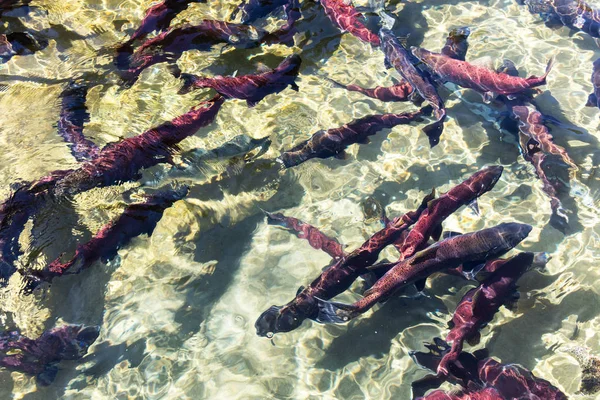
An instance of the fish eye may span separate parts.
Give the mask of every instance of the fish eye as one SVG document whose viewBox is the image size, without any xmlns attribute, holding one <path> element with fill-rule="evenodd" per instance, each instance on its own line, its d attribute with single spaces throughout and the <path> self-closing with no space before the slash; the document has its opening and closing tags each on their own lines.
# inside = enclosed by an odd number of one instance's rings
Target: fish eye
<svg viewBox="0 0 600 400">
<path fill-rule="evenodd" d="M 274 333 L 272 332 L 268 332 L 267 331 L 266 336 L 268 339 L 272 339 L 274 337 Z"/>
</svg>

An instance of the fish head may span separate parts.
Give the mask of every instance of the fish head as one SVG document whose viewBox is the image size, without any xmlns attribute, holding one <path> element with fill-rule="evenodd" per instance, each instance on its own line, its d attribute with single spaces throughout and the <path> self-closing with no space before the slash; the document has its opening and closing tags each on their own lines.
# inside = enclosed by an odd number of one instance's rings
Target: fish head
<svg viewBox="0 0 600 400">
<path fill-rule="evenodd" d="M 499 165 L 494 165 L 483 169 L 480 172 L 478 178 L 478 185 L 476 185 L 478 191 L 476 196 L 478 197 L 485 193 L 494 187 L 500 178 L 503 171 L 503 167 Z"/>
<path fill-rule="evenodd" d="M 88 349 L 95 341 L 98 338 L 100 330 L 98 326 L 70 325 L 66 325 L 51 330 L 44 333 L 41 337 L 36 340 L 38 347 L 47 353 L 52 354 L 62 359 L 73 360 L 78 359 L 85 355 Z"/>
<path fill-rule="evenodd" d="M 505 223 L 498 226 L 500 233 L 509 249 L 514 247 L 517 245 L 528 236 L 532 229 L 532 225 L 517 223 Z"/>
<path fill-rule="evenodd" d="M 288 57 L 284 60 L 280 64 L 277 69 L 281 72 L 288 75 L 297 75 L 301 64 L 301 59 L 299 55 L 295 54 Z"/>
<path fill-rule="evenodd" d="M 267 310 L 261 314 L 255 323 L 255 326 L 258 336 L 271 338 L 276 333 L 292 331 L 302 324 L 302 320 L 297 317 L 295 313 L 291 308 L 273 305 Z"/>
</svg>

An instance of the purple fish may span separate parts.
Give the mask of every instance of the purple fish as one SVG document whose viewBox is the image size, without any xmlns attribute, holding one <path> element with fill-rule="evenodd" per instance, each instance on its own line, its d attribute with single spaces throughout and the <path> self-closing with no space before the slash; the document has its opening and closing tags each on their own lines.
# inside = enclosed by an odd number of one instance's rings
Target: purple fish
<svg viewBox="0 0 600 400">
<path fill-rule="evenodd" d="M 38 339 L 30 339 L 15 331 L 0 333 L 0 352 L 6 353 L 0 356 L 0 366 L 12 371 L 16 371 L 36 376 L 38 383 L 45 386 L 49 385 L 54 379 L 58 371 L 56 364 L 62 360 L 77 360 L 83 357 L 99 335 L 99 328 L 94 326 L 72 325 L 66 325 L 46 331 Z"/>
<path fill-rule="evenodd" d="M 480 390 L 473 391 L 469 390 L 465 391 L 461 391 L 453 393 L 447 393 L 441 390 L 437 390 L 428 394 L 423 397 L 419 397 L 415 400 L 506 400 L 496 389 L 488 387 Z"/>
<path fill-rule="evenodd" d="M 316 132 L 308 139 L 295 146 L 291 149 L 282 153 L 279 158 L 286 168 L 296 166 L 310 159 L 315 158 L 343 157 L 345 148 L 352 144 L 368 142 L 368 137 L 374 135 L 381 130 L 385 128 L 390 128 L 402 124 L 408 124 L 414 121 L 418 121 L 428 109 L 423 109 L 411 113 L 391 114 L 373 115 L 364 117 L 337 128 Z"/>
<path fill-rule="evenodd" d="M 429 78 L 421 71 L 417 69 L 413 63 L 413 58 L 389 29 L 382 28 L 380 31 L 381 47 L 385 55 L 386 64 L 393 66 L 411 87 L 419 93 L 422 98 L 428 101 L 433 108 L 436 122 L 425 127 L 423 131 L 428 135 L 430 146 L 433 147 L 439 143 L 439 139 L 443 130 L 443 123 L 446 118 L 446 112 L 443 102 Z"/>
<path fill-rule="evenodd" d="M 363 298 L 351 305 L 320 300 L 317 321 L 325 323 L 343 323 L 367 311 L 377 303 L 387 298 L 399 289 L 409 284 L 425 279 L 433 273 L 457 267 L 465 262 L 483 261 L 500 256 L 510 250 L 528 236 L 532 228 L 528 225 L 516 223 L 505 223 L 494 227 L 475 232 L 452 237 L 436 243 L 418 252 L 414 256 L 398 262 L 364 294 Z"/>
<path fill-rule="evenodd" d="M 559 389 L 546 380 L 537 377 L 526 369 L 516 364 L 502 364 L 492 358 L 487 357 L 487 351 L 479 350 L 472 354 L 464 352 L 460 354 L 456 362 L 449 365 L 451 373 L 447 378 L 451 382 L 460 384 L 463 388 L 460 393 L 467 394 L 478 393 L 487 388 L 495 390 L 489 394 L 497 397 L 458 397 L 458 399 L 499 400 L 511 399 L 518 400 L 534 399 L 547 400 L 564 400 L 568 399 Z M 431 351 L 427 353 L 421 352 L 410 352 L 411 357 L 419 365 L 431 371 L 435 371 L 440 360 L 450 349 L 446 343 L 436 338 L 433 344 L 425 345 Z M 413 383 L 413 394 L 418 395 L 434 385 L 438 386 L 443 382 L 432 375 Z M 427 399 L 446 400 L 446 397 L 424 397 Z"/>
<path fill-rule="evenodd" d="M 414 89 L 405 81 L 403 81 L 390 87 L 386 87 L 364 88 L 354 84 L 346 85 L 332 79 L 326 77 L 324 78 L 333 83 L 337 87 L 350 91 L 358 92 L 368 97 L 376 99 L 385 102 L 402 102 L 411 100 L 411 96 L 414 92 Z"/>
<path fill-rule="evenodd" d="M 600 10 L 593 8 L 583 0 L 524 0 L 531 14 L 538 14 L 550 25 L 560 24 L 568 27 L 573 30 L 584 32 L 595 38 L 600 38 Z"/>
<path fill-rule="evenodd" d="M 83 135 L 83 128 L 85 123 L 89 121 L 89 114 L 85 103 L 87 95 L 87 86 L 71 81 L 60 95 L 61 99 L 61 107 L 59 119 L 57 126 L 59 135 L 68 143 L 72 153 L 77 161 L 82 161 L 89 160 L 96 157 L 99 151 L 97 146 Z"/>
<path fill-rule="evenodd" d="M 499 94 L 506 95 L 516 94 L 546 83 L 546 78 L 552 67 L 553 63 L 553 58 L 549 61 L 545 73 L 540 77 L 533 76 L 528 78 L 523 78 L 493 71 L 487 68 L 449 57 L 442 54 L 431 52 L 422 48 L 412 47 L 412 53 L 430 69 L 435 74 L 439 76 L 442 80 L 454 83 L 462 87 L 469 88 L 477 91 L 483 95 L 486 101 L 490 101 Z"/>
<path fill-rule="evenodd" d="M 184 85 L 178 93 L 187 93 L 193 89 L 202 88 L 212 88 L 226 98 L 235 98 L 245 100 L 249 107 L 253 107 L 265 97 L 270 94 L 278 93 L 285 89 L 289 85 L 293 90 L 298 91 L 299 89 L 295 82 L 298 74 L 301 63 L 301 58 L 297 55 L 292 55 L 283 60 L 275 69 L 260 74 L 252 75 L 247 75 L 236 77 L 225 77 L 219 76 L 207 78 L 186 74 L 181 75 L 184 81 Z"/>
<path fill-rule="evenodd" d="M 288 217 L 280 213 L 270 213 L 265 211 L 268 223 L 272 225 L 278 225 L 294 233 L 297 237 L 306 239 L 313 248 L 323 251 L 335 259 L 343 257 L 345 254 L 341 244 L 334 238 L 329 237 L 313 226 L 297 219 L 292 217 Z"/>
<path fill-rule="evenodd" d="M 133 55 L 131 64 L 128 70 L 121 72 L 122 78 L 130 83 L 135 81 L 144 69 L 161 62 L 167 61 L 173 63 L 186 51 L 190 50 L 209 51 L 217 44 L 226 44 L 241 48 L 257 47 L 266 39 L 270 38 L 268 31 L 242 24 L 237 24 L 214 20 L 202 20 L 199 24 L 195 25 L 188 24 L 172 28 L 146 41 L 140 45 Z"/>
<path fill-rule="evenodd" d="M 463 27 L 459 28 L 456 28 L 450 31 L 445 44 L 440 53 L 451 58 L 464 61 L 469 46 L 468 42 L 468 38 L 470 34 L 470 29 L 467 27 Z"/>
<path fill-rule="evenodd" d="M 61 197 L 67 195 L 73 195 L 97 187 L 103 187 L 137 179 L 140 175 L 140 170 L 170 161 L 172 149 L 182 140 L 196 133 L 199 129 L 212 123 L 224 101 L 220 95 L 209 101 L 204 102 L 187 113 L 151 129 L 135 137 L 125 139 L 117 143 L 108 145 L 99 152 L 97 157 L 82 164 L 78 169 L 53 171 L 47 176 L 33 183 L 24 184 L 0 206 L 0 247 L 2 251 L 0 257 L 0 285 L 6 285 L 6 281 L 15 271 L 14 263 L 19 255 L 18 237 L 23 230 L 28 219 L 33 216 L 49 196 Z"/>
<path fill-rule="evenodd" d="M 91 240 L 78 246 L 74 256 L 68 262 L 61 262 L 59 257 L 43 269 L 30 271 L 27 276 L 28 282 L 24 290 L 27 293 L 31 293 L 42 281 L 50 282 L 56 277 L 68 274 L 76 274 L 89 267 L 98 260 L 106 262 L 116 256 L 118 250 L 129 243 L 131 239 L 142 234 L 151 235 L 154 229 L 162 217 L 165 210 L 170 207 L 177 201 L 183 199 L 187 194 L 189 189 L 186 185 L 176 189 L 162 191 L 147 197 L 145 201 L 129 205 L 118 219 L 103 226 Z"/>
<path fill-rule="evenodd" d="M 537 255 L 528 252 L 519 254 L 509 259 L 503 260 L 497 260 L 488 268 L 495 271 L 477 287 L 467 292 L 457 306 L 450 324 L 451 329 L 446 337 L 446 341 L 452 344 L 451 350 L 444 355 L 439 363 L 437 373 L 441 376 L 448 376 L 448 365 L 455 362 L 461 352 L 465 341 L 476 345 L 480 339 L 479 331 L 491 321 L 502 305 L 509 307 L 517 300 L 519 294 L 517 290 L 516 282 L 532 265 L 537 257 L 537 264 L 541 266 L 545 265 L 549 258 L 545 253 Z"/>
<path fill-rule="evenodd" d="M 484 194 L 493 188 L 501 176 L 503 171 L 502 166 L 492 166 L 484 168 L 477 172 L 461 183 L 452 188 L 451 190 L 429 203 L 427 209 L 420 217 L 400 248 L 401 259 L 412 257 L 418 251 L 422 249 L 426 245 L 429 238 L 439 239 L 442 228 L 441 224 L 446 218 L 460 208 L 461 206 L 470 204 L 476 201 L 478 197 Z"/>
<path fill-rule="evenodd" d="M 593 71 L 591 79 L 594 88 L 592 93 L 589 96 L 587 101 L 586 106 L 592 107 L 596 107 L 600 108 L 600 57 L 593 64 Z"/>
<path fill-rule="evenodd" d="M 6 62 L 16 55 L 24 56 L 33 54 L 38 51 L 42 50 L 48 46 L 48 42 L 44 40 L 35 38 L 34 36 L 27 32 L 13 32 L 8 34 L 0 34 L 0 62 Z"/>
<path fill-rule="evenodd" d="M 355 9 L 351 4 L 351 2 L 343 0 L 319 0 L 328 18 L 343 31 L 347 31 L 362 41 L 373 45 L 374 46 L 380 46 L 381 42 L 379 37 L 367 28 L 361 20 L 365 17 Z"/>
<path fill-rule="evenodd" d="M 318 314 L 318 299 L 330 299 L 347 290 L 358 277 L 368 272 L 367 268 L 376 262 L 382 250 L 389 245 L 395 243 L 417 219 L 426 207 L 427 202 L 433 198 L 433 194 L 425 197 L 417 210 L 408 213 L 391 221 L 385 228 L 376 233 L 357 249 L 341 258 L 327 269 L 306 288 L 300 287 L 294 299 L 284 306 L 272 306 L 261 314 L 255 323 L 257 335 L 270 337 L 279 332 L 289 332 L 300 326 L 306 318 L 315 319 Z"/>
</svg>

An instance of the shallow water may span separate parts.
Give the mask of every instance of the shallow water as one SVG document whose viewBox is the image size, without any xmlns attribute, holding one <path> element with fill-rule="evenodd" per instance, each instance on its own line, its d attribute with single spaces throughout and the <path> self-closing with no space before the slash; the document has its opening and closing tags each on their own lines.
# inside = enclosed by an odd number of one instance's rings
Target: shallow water
<svg viewBox="0 0 600 400">
<path fill-rule="evenodd" d="M 482 333 L 481 346 L 505 363 L 519 363 L 575 398 L 595 398 L 578 394 L 581 367 L 564 349 L 581 345 L 600 355 L 600 216 L 597 211 L 600 199 L 598 109 L 584 107 L 591 85 L 592 61 L 600 56 L 600 50 L 586 34 L 548 28 L 522 6 L 509 0 L 470 2 L 411 1 L 406 3 L 391 2 L 389 11 L 398 15 L 395 32 L 409 42 L 438 52 L 451 28 L 468 25 L 472 30 L 467 61 L 488 56 L 498 65 L 505 57 L 515 62 L 523 76 L 541 74 L 550 55 L 556 55 L 556 64 L 537 101 L 541 110 L 571 124 L 552 128 L 556 143 L 566 148 L 579 168 L 570 184 L 572 231 L 566 236 L 549 225 L 550 205 L 532 166 L 521 158 L 515 136 L 498 125 L 500 108 L 483 103 L 479 95 L 449 84 L 445 96 L 449 119 L 439 145 L 431 150 L 420 125 L 396 127 L 373 136 L 370 144 L 350 146 L 347 159 L 315 159 L 288 170 L 252 169 L 227 182 L 211 184 L 210 177 L 228 167 L 229 160 L 216 160 L 176 179 L 192 186 L 191 194 L 166 211 L 151 237 L 140 236 L 119 251 L 119 256 L 108 264 L 99 263 L 80 274 L 62 278 L 30 297 L 19 294 L 20 276 L 16 273 L 1 294 L 0 318 L 9 327 L 34 338 L 48 328 L 68 322 L 102 326 L 100 336 L 82 362 L 63 362 L 55 383 L 41 388 L 30 375 L 0 371 L 0 398 L 49 399 L 201 398 L 210 399 L 371 399 L 410 399 L 410 382 L 424 375 L 407 354 L 435 336 L 442 336 L 457 302 L 470 287 L 459 279 L 441 276 L 429 280 L 426 298 L 394 298 L 345 326 L 321 325 L 307 320 L 297 331 L 276 335 L 272 342 L 255 334 L 254 321 L 268 306 L 285 304 L 329 263 L 329 257 L 282 229 L 267 224 L 261 210 L 279 211 L 315 225 L 353 250 L 381 226 L 363 213 L 362 203 L 370 197 L 382 203 L 391 217 L 415 208 L 432 186 L 442 193 L 486 164 L 502 164 L 506 170 L 495 188 L 480 199 L 481 217 L 465 207 L 446 220 L 445 230 L 468 232 L 510 221 L 532 224 L 534 230 L 518 249 L 549 252 L 553 257 L 544 272 L 530 272 L 520 280 L 521 298 L 515 311 L 502 310 Z M 318 130 L 336 127 L 367 114 L 413 110 L 411 103 L 384 103 L 332 87 L 322 76 L 368 87 L 391 84 L 396 73 L 383 67 L 383 54 L 333 26 L 317 4 L 305 1 L 294 48 L 276 45 L 247 50 L 215 48 L 212 52 L 189 51 L 178 61 L 183 71 L 210 75 L 254 72 L 259 62 L 273 68 L 282 57 L 298 52 L 302 58 L 298 93 L 288 89 L 250 109 L 240 100 L 227 100 L 214 123 L 180 144 L 182 149 L 213 148 L 242 133 L 257 138 L 268 135 L 273 142 L 264 159 L 271 159 Z M 38 1 L 28 15 L 14 10 L 1 18 L 38 30 L 51 28 L 50 46 L 32 56 L 15 57 L 0 67 L 0 82 L 9 88 L 0 94 L 0 196 L 7 197 L 14 182 L 36 180 L 53 170 L 73 168 L 77 163 L 56 131 L 62 83 L 48 83 L 45 79 L 67 79 L 87 71 L 112 71 L 110 53 L 98 54 L 128 37 L 139 22 L 151 1 L 81 1 L 64 2 Z M 83 133 L 100 146 L 136 135 L 161 122 L 172 119 L 213 94 L 208 91 L 178 96 L 179 83 L 163 63 L 147 69 L 133 88 L 123 89 L 114 74 L 89 90 L 87 105 L 91 118 Z M 20 268 L 41 267 L 86 239 L 121 212 L 128 201 L 167 181 L 159 181 L 171 166 L 159 166 L 145 172 L 142 181 L 82 192 L 72 202 L 53 204 L 32 241 L 31 225 L 20 240 L 26 254 L 18 262 Z M 212 1 L 192 5 L 173 22 L 197 21 L 203 18 L 227 19 L 237 2 Z M 283 23 L 273 16 L 260 24 L 271 29 Z M 358 283 L 353 294 L 340 296 L 345 301 L 358 297 Z M 395 251 L 385 250 L 383 256 L 393 259 Z"/>
</svg>

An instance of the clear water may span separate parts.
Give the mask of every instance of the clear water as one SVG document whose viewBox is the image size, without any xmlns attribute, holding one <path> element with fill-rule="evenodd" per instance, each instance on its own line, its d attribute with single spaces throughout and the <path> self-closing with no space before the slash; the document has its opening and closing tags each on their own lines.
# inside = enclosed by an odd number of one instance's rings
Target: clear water
<svg viewBox="0 0 600 400">
<path fill-rule="evenodd" d="M 56 280 L 52 286 L 32 296 L 20 296 L 18 274 L 2 292 L 1 317 L 32 337 L 60 323 L 82 323 L 102 326 L 100 336 L 82 363 L 64 362 L 53 386 L 42 388 L 29 375 L 0 371 L 0 398 L 31 399 L 128 399 L 271 399 L 409 399 L 411 382 L 425 374 L 409 358 L 408 350 L 421 349 L 423 342 L 444 334 L 447 321 L 468 285 L 457 279 L 439 276 L 428 282 L 430 298 L 395 298 L 345 326 L 325 326 L 307 321 L 294 332 L 277 335 L 273 342 L 256 336 L 253 324 L 260 313 L 273 304 L 281 305 L 292 299 L 299 285 L 309 283 L 329 261 L 327 256 L 285 231 L 267 225 L 260 209 L 282 211 L 319 227 L 353 250 L 381 226 L 366 217 L 360 205 L 370 196 L 381 202 L 392 216 L 412 209 L 433 186 L 442 193 L 484 165 L 501 163 L 506 169 L 496 188 L 480 199 L 481 218 L 466 208 L 447 219 L 446 229 L 467 232 L 515 220 L 535 227 L 520 249 L 549 252 L 553 256 L 545 273 L 530 272 L 520 282 L 522 297 L 515 311 L 502 310 L 483 332 L 481 345 L 504 362 L 519 363 L 561 388 L 571 398 L 595 398 L 577 394 L 581 367 L 564 349 L 580 345 L 600 355 L 600 253 L 598 149 L 599 109 L 583 107 L 591 90 L 591 65 L 600 53 L 592 38 L 563 29 L 550 29 L 512 0 L 472 2 L 415 1 L 389 4 L 389 10 L 398 14 L 397 34 L 409 34 L 408 43 L 438 51 L 451 27 L 471 26 L 469 61 L 489 55 L 497 64 L 507 57 L 528 75 L 540 74 L 552 53 L 558 60 L 538 101 L 542 111 L 574 124 L 578 129 L 553 128 L 554 140 L 567 149 L 580 168 L 570 186 L 580 226 L 568 237 L 549 226 L 550 206 L 532 167 L 520 156 L 514 136 L 498 127 L 496 109 L 482 102 L 479 95 L 448 85 L 447 104 L 450 117 L 440 144 L 431 150 L 420 126 L 402 126 L 379 133 L 370 144 L 350 147 L 348 160 L 314 160 L 284 172 L 250 171 L 220 185 L 209 178 L 228 167 L 227 161 L 214 162 L 178 179 L 193 185 L 192 194 L 168 209 L 151 237 L 137 237 L 108 265 L 98 264 L 83 273 Z M 320 75 L 365 86 L 388 85 L 395 74 L 383 68 L 383 53 L 336 29 L 315 3 L 305 1 L 295 48 L 273 45 L 256 49 L 185 53 L 178 63 L 185 72 L 212 74 L 250 73 L 260 62 L 273 67 L 281 57 L 300 52 L 303 61 L 297 93 L 290 90 L 269 97 L 250 110 L 243 101 L 226 101 L 215 123 L 182 143 L 183 150 L 215 147 L 242 133 L 259 138 L 267 135 L 274 141 L 265 158 L 272 158 L 319 129 L 334 128 L 366 114 L 411 110 L 412 104 L 379 102 L 332 87 Z M 0 94 L 0 196 L 7 197 L 12 182 L 38 179 L 53 170 L 77 166 L 56 130 L 61 85 L 45 83 L 38 78 L 64 79 L 88 71 L 112 69 L 110 55 L 98 52 L 125 39 L 138 24 L 151 1 L 37 1 L 30 14 L 8 13 L 36 31 L 54 25 L 59 34 L 46 49 L 32 56 L 16 57 L 0 67 L 1 82 L 10 87 Z M 115 82 L 90 88 L 87 105 L 92 118 L 83 132 L 99 146 L 138 134 L 150 127 L 184 113 L 209 93 L 177 95 L 180 84 L 162 63 L 146 70 L 134 87 L 124 90 Z M 44 265 L 62 251 L 70 251 L 124 209 L 123 193 L 144 193 L 139 182 L 88 191 L 50 213 L 39 242 L 32 243 L 27 230 L 21 241 L 26 251 L 20 265 Z M 194 4 L 173 22 L 206 18 L 226 19 L 237 2 L 209 0 L 209 4 Z M 152 186 L 168 167 L 158 167 L 146 172 L 143 181 Z M 273 29 L 281 20 L 269 18 L 264 27 Z M 36 258 L 28 254 L 39 248 L 45 250 Z"/>
</svg>

